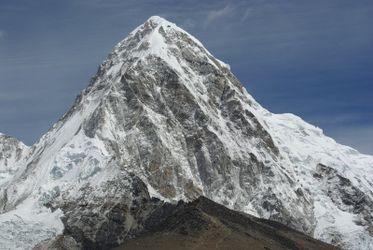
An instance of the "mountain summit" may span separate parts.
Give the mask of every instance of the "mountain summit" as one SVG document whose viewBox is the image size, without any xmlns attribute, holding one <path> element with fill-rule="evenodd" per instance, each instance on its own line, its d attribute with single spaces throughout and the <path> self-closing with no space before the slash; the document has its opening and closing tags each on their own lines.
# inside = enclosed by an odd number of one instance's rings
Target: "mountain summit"
<svg viewBox="0 0 373 250">
<path fill-rule="evenodd" d="M 229 208 L 267 219 L 275 220 L 323 241 L 351 249 L 373 248 L 373 156 L 364 155 L 349 147 L 337 144 L 334 140 L 322 134 L 322 130 L 291 114 L 273 114 L 262 107 L 250 96 L 230 70 L 229 66 L 213 57 L 197 39 L 175 25 L 159 17 L 151 17 L 116 46 L 103 63 L 87 88 L 79 95 L 71 108 L 22 158 L 23 163 L 7 181 L 0 184 L 0 242 L 11 248 L 29 248 L 41 241 L 63 233 L 72 237 L 86 247 L 114 247 L 145 230 L 164 202 L 175 203 L 181 200 L 190 201 L 202 195 Z"/>
</svg>

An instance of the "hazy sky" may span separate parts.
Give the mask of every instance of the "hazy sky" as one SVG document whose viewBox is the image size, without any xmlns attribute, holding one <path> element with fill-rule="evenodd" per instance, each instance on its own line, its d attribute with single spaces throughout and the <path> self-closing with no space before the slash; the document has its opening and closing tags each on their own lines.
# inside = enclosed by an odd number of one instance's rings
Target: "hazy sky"
<svg viewBox="0 0 373 250">
<path fill-rule="evenodd" d="M 248 1 L 196 1 L 176 1 L 164 0 L 150 1 L 132 0 L 128 1 L 74 0 L 55 1 L 49 0 L 0 0 L 0 132 L 15 136 L 30 145 L 42 135 L 69 108 L 76 96 L 86 85 L 112 47 L 151 15 L 161 15 L 194 35 L 218 58 L 231 65 L 232 70 L 255 98 L 265 107 L 276 113 L 290 112 L 299 115 L 305 120 L 324 129 L 325 133 L 340 142 L 354 147 L 363 152 L 373 154 L 373 0 L 320 0 L 268 1 L 262 0 Z"/>
</svg>

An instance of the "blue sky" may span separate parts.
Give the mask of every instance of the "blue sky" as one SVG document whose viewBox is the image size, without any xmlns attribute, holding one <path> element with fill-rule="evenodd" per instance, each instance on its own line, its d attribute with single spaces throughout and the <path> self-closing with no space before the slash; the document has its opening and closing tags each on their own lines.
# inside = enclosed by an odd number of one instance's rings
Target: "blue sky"
<svg viewBox="0 0 373 250">
<path fill-rule="evenodd" d="M 69 108 L 76 96 L 86 85 L 112 47 L 151 15 L 161 15 L 194 35 L 218 58 L 230 64 L 233 71 L 248 90 L 263 106 L 276 113 L 290 112 L 299 115 L 305 120 L 324 129 L 325 133 L 340 142 L 354 147 L 363 152 L 373 154 L 373 0 L 353 0 L 275 1 L 258 0 L 234 1 L 181 1 L 159 0 L 152 1 L 130 0 L 73 0 L 56 1 L 48 0 L 0 0 L 0 131 L 18 138 L 30 145 L 42 135 Z"/>
</svg>

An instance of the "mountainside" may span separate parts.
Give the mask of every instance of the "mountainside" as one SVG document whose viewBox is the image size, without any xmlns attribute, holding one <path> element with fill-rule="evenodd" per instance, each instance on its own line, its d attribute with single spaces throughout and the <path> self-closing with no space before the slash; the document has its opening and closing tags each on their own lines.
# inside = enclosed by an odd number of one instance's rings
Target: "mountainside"
<svg viewBox="0 0 373 250">
<path fill-rule="evenodd" d="M 146 220 L 156 213 L 161 203 L 158 199 L 173 203 L 181 200 L 190 201 L 202 195 L 229 208 L 282 223 L 316 238 L 349 249 L 373 249 L 373 156 L 364 155 L 351 148 L 338 144 L 319 129 L 290 114 L 273 114 L 262 107 L 250 96 L 225 64 L 213 57 L 198 40 L 173 24 L 159 17 L 152 17 L 116 46 L 103 63 L 87 88 L 80 94 L 71 108 L 19 161 L 24 163 L 12 169 L 17 169 L 0 188 L 0 242 L 7 248 L 27 248 L 63 232 L 86 246 L 113 247 L 143 231 L 146 226 Z M 0 159 L 0 170 L 4 161 Z M 14 158 L 6 156 L 5 161 Z"/>
</svg>

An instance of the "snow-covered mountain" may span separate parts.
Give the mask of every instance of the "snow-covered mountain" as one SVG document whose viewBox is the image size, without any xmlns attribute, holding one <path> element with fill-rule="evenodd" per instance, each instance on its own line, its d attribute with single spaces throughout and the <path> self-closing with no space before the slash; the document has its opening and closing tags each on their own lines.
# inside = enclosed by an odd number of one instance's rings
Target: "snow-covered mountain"
<svg viewBox="0 0 373 250">
<path fill-rule="evenodd" d="M 156 198 L 165 201 L 191 200 L 202 195 L 230 208 L 264 218 L 281 222 L 316 238 L 345 248 L 356 249 L 373 248 L 373 156 L 364 155 L 349 147 L 338 144 L 319 129 L 290 114 L 273 114 L 262 107 L 246 91 L 230 70 L 229 66 L 213 57 L 197 39 L 175 25 L 159 17 L 151 17 L 116 46 L 103 63 L 87 88 L 80 94 L 71 108 L 25 155 L 16 161 L 24 163 L 11 168 L 17 172 L 7 175 L 7 180 L 0 188 L 0 243 L 5 248 L 29 248 L 41 241 L 62 233 L 70 235 L 87 246 L 114 246 L 144 229 L 144 222 L 160 203 Z M 13 162 L 11 154 L 0 155 L 0 171 L 5 167 L 4 162 Z"/>
<path fill-rule="evenodd" d="M 13 175 L 19 168 L 21 166 L 25 164 L 25 160 L 28 153 L 28 147 L 18 140 L 14 138 L 0 133 L 0 187 L 6 183 Z"/>
</svg>

